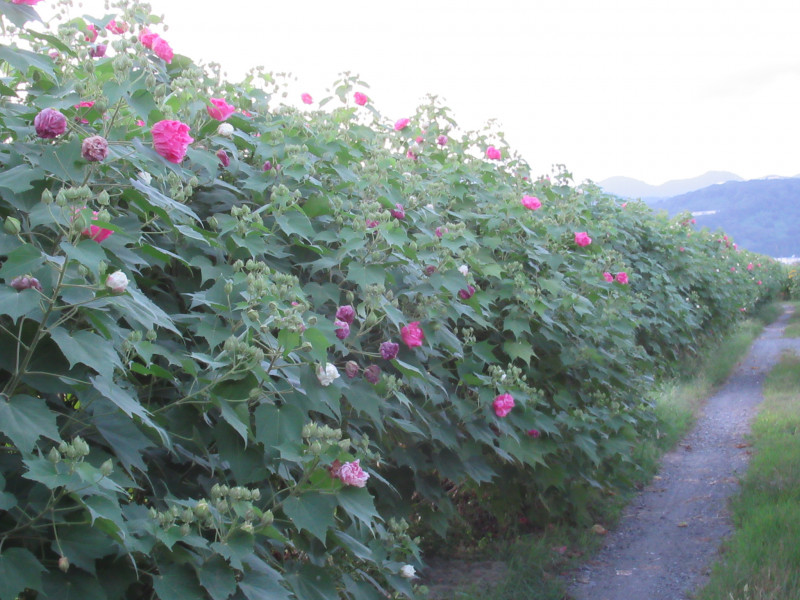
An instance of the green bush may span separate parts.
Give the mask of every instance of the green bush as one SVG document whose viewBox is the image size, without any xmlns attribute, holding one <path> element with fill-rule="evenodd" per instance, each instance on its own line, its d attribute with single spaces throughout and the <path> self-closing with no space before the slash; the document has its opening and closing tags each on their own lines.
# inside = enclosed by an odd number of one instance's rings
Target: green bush
<svg viewBox="0 0 800 600">
<path fill-rule="evenodd" d="M 368 102 L 364 84 L 346 74 L 316 109 L 300 110 L 274 102 L 281 88 L 271 74 L 256 71 L 239 84 L 223 82 L 142 29 L 159 25 L 146 6 L 134 1 L 101 18 L 82 17 L 42 31 L 33 7 L 0 2 L 8 44 L 1 47 L 0 251 L 0 442 L 0 600 L 36 593 L 56 597 L 67 582 L 87 598 L 372 598 L 413 596 L 409 566 L 421 564 L 414 531 L 446 533 L 464 493 L 501 519 L 582 518 L 594 494 L 618 484 L 632 447 L 654 419 L 644 394 L 652 379 L 691 352 L 699 336 L 716 336 L 783 285 L 783 270 L 768 259 L 733 249 L 720 235 L 691 233 L 687 222 L 654 215 L 641 203 L 622 204 L 590 185 L 574 187 L 566 171 L 536 179 L 495 131 L 459 133 L 444 107 L 433 101 L 394 127 Z"/>
</svg>

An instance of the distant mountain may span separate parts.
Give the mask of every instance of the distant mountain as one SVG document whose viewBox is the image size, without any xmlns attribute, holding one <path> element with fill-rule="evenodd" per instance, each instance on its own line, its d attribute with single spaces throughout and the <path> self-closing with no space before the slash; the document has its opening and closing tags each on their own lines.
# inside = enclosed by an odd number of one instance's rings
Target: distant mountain
<svg viewBox="0 0 800 600">
<path fill-rule="evenodd" d="M 611 177 L 596 184 L 607 193 L 626 198 L 639 198 L 647 201 L 675 196 L 703 188 L 715 184 L 731 181 L 742 181 L 741 177 L 731 172 L 719 171 L 710 171 L 702 175 L 688 179 L 671 180 L 659 185 L 652 185 L 636 179 L 625 177 Z"/>
<path fill-rule="evenodd" d="M 775 257 L 800 256 L 800 236 L 797 228 L 800 223 L 800 177 L 786 178 L 779 177 L 744 181 L 731 181 L 650 203 L 654 208 L 666 210 L 671 216 L 683 211 L 689 211 L 695 214 L 697 228 L 707 227 L 713 231 L 721 229 L 733 238 L 737 245 L 751 251 Z"/>
</svg>

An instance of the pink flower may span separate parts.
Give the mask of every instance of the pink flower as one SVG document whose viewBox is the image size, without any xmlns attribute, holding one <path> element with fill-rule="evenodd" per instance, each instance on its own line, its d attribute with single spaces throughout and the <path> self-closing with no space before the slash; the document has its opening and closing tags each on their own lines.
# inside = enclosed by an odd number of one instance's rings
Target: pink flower
<svg viewBox="0 0 800 600">
<path fill-rule="evenodd" d="M 74 108 L 90 108 L 94 105 L 94 101 L 82 101 L 77 104 L 74 105 Z"/>
<path fill-rule="evenodd" d="M 354 100 L 357 105 L 363 106 L 368 102 L 368 98 L 367 95 L 361 92 L 355 92 L 353 98 L 354 96 Z"/>
<path fill-rule="evenodd" d="M 37 4 L 37 3 L 41 1 L 42 0 L 11 0 L 12 4 L 21 5 L 28 5 L 32 6 Z"/>
<path fill-rule="evenodd" d="M 34 122 L 34 126 L 38 136 L 45 139 L 52 139 L 62 134 L 66 131 L 67 127 L 66 117 L 56 109 L 50 108 L 46 108 L 36 115 Z"/>
<path fill-rule="evenodd" d="M 380 349 L 380 353 L 383 359 L 388 360 L 392 360 L 397 356 L 399 349 L 399 344 L 390 341 L 386 341 L 381 344 Z"/>
<path fill-rule="evenodd" d="M 352 462 L 346 462 L 331 472 L 334 476 L 340 479 L 344 484 L 361 488 L 365 487 L 365 486 L 370 474 L 364 472 L 360 466 L 358 459 Z"/>
<path fill-rule="evenodd" d="M 747 270 L 750 271 L 752 271 L 754 267 L 753 263 L 749 263 L 747 266 Z"/>
<path fill-rule="evenodd" d="M 105 56 L 107 48 L 107 44 L 98 44 L 91 48 L 89 53 L 90 57 L 95 58 L 101 58 Z"/>
<path fill-rule="evenodd" d="M 359 373 L 359 366 L 356 362 L 351 360 L 346 362 L 345 367 L 345 372 L 348 377 L 352 379 Z"/>
<path fill-rule="evenodd" d="M 448 137 L 445 135 L 439 135 L 436 140 L 438 145 L 442 146 L 446 145 L 448 141 Z"/>
<path fill-rule="evenodd" d="M 415 140 L 418 144 L 422 144 L 424 142 L 424 138 L 421 136 L 417 136 L 415 139 Z"/>
<path fill-rule="evenodd" d="M 534 439 L 540 437 L 540 431 L 536 429 L 531 429 L 527 431 L 527 434 Z"/>
<path fill-rule="evenodd" d="M 338 307 L 335 318 L 344 322 L 349 325 L 352 324 L 355 318 L 356 314 L 355 310 L 352 305 L 345 305 Z"/>
<path fill-rule="evenodd" d="M 87 32 L 85 36 L 85 41 L 89 42 L 93 42 L 97 39 L 98 31 L 94 24 L 89 24 L 87 27 Z"/>
<path fill-rule="evenodd" d="M 262 171 L 268 171 L 272 169 L 272 163 L 268 160 L 266 161 L 265 161 L 262 167 Z"/>
<path fill-rule="evenodd" d="M 760 279 L 758 282 L 757 280 L 757 285 L 762 285 L 762 281 Z"/>
<path fill-rule="evenodd" d="M 121 34 L 127 32 L 129 27 L 127 23 L 121 20 L 118 24 L 114 18 L 106 25 L 106 29 L 115 34 Z"/>
<path fill-rule="evenodd" d="M 413 160 L 418 160 L 418 155 L 411 150 L 409 149 L 406 154 L 406 157 Z"/>
<path fill-rule="evenodd" d="M 442 237 L 444 233 L 448 231 L 447 228 L 437 227 L 435 229 L 435 233 L 436 237 L 440 238 Z"/>
<path fill-rule="evenodd" d="M 301 98 L 302 102 L 306 104 L 311 104 L 313 103 L 313 99 L 311 95 L 307 93 L 302 93 Z"/>
<path fill-rule="evenodd" d="M 433 265 L 429 265 L 424 268 L 425 275 L 431 276 L 435 271 L 436 273 L 436 267 Z"/>
<path fill-rule="evenodd" d="M 168 64 L 170 64 L 174 56 L 174 52 L 167 41 L 157 36 L 153 43 L 152 48 L 156 55 Z"/>
<path fill-rule="evenodd" d="M 391 209 L 390 212 L 393 217 L 399 220 L 403 220 L 405 217 L 405 211 L 403 205 L 399 203 L 395 203 L 395 209 Z"/>
<path fill-rule="evenodd" d="M 234 106 L 228 103 L 223 98 L 211 98 L 210 103 L 214 106 L 207 106 L 207 111 L 210 117 L 219 121 L 226 121 L 236 110 Z"/>
<path fill-rule="evenodd" d="M 136 121 L 136 125 L 140 127 L 142 127 L 146 125 L 146 124 L 143 120 L 139 119 Z"/>
<path fill-rule="evenodd" d="M 114 233 L 112 230 L 95 225 L 90 225 L 90 227 L 82 231 L 82 235 L 91 239 L 99 243 L 104 241 Z M 97 211 L 92 211 L 92 220 L 96 220 L 98 215 Z M 76 208 L 76 213 L 79 212 Z"/>
<path fill-rule="evenodd" d="M 537 197 L 525 195 L 522 199 L 521 202 L 524 207 L 530 210 L 535 210 L 539 209 L 542 205 L 541 201 Z"/>
<path fill-rule="evenodd" d="M 111 289 L 112 292 L 117 293 L 124 293 L 129 282 L 127 276 L 121 271 L 116 271 L 109 275 L 106 280 L 106 286 Z"/>
<path fill-rule="evenodd" d="M 509 414 L 515 405 L 513 397 L 508 392 L 495 397 L 492 405 L 495 413 L 499 417 L 504 417 Z"/>
<path fill-rule="evenodd" d="M 410 123 L 410 119 L 406 118 L 402 118 L 397 121 L 394 125 L 394 130 L 399 131 L 405 129 Z"/>
<path fill-rule="evenodd" d="M 419 326 L 419 321 L 415 321 L 401 328 L 401 337 L 404 343 L 410 348 L 421 346 L 424 338 L 424 334 L 422 330 Z"/>
<path fill-rule="evenodd" d="M 603 275 L 604 280 L 609 283 L 614 281 L 614 276 L 609 272 L 604 272 Z"/>
<path fill-rule="evenodd" d="M 154 124 L 151 129 L 155 151 L 167 160 L 177 164 L 181 162 L 185 156 L 189 144 L 195 140 L 189 135 L 190 129 L 188 125 L 176 120 L 163 120 Z"/>
<path fill-rule="evenodd" d="M 145 28 L 141 30 L 138 36 L 139 41 L 146 47 L 152 49 L 154 43 L 160 36 L 150 31 L 149 28 Z"/>
<path fill-rule="evenodd" d="M 680 248 L 679 246 L 679 251 L 682 252 L 686 251 L 685 250 L 685 248 L 681 246 Z"/>
<path fill-rule="evenodd" d="M 378 227 L 379 223 L 377 220 L 367 219 L 366 222 L 366 226 L 371 229 L 374 228 Z"/>
<path fill-rule="evenodd" d="M 104 137 L 96 135 L 96 136 L 87 137 L 82 141 L 81 153 L 84 159 L 91 162 L 99 162 L 104 160 L 108 154 L 108 142 Z"/>
<path fill-rule="evenodd" d="M 342 320 L 336 319 L 334 322 L 335 328 L 335 334 L 338 339 L 342 340 L 348 337 L 350 333 L 350 325 L 346 322 Z"/>
<path fill-rule="evenodd" d="M 628 281 L 628 276 L 626 272 L 618 272 L 616 276 L 616 281 L 623 285 L 628 284 L 629 280 Z"/>
<path fill-rule="evenodd" d="M 487 158 L 494 160 L 500 160 L 502 156 L 501 151 L 497 149 L 493 146 L 489 146 L 486 151 Z"/>
<path fill-rule="evenodd" d="M 224 168 L 228 167 L 230 163 L 230 159 L 226 151 L 221 148 L 216 153 L 222 167 Z"/>
<path fill-rule="evenodd" d="M 582 247 L 587 246 L 592 243 L 592 239 L 588 236 L 587 232 L 575 232 L 574 236 L 574 240 L 577 245 Z"/>
<path fill-rule="evenodd" d="M 381 370 L 379 366 L 374 364 L 367 367 L 364 371 L 364 377 L 369 383 L 373 384 L 377 384 L 380 379 L 381 374 Z"/>
<path fill-rule="evenodd" d="M 733 265 L 731 268 L 730 266 L 730 271 L 733 272 L 737 271 L 736 270 L 736 269 Z"/>
<path fill-rule="evenodd" d="M 19 291 L 26 289 L 35 289 L 40 292 L 42 292 L 42 287 L 37 278 L 29 276 L 19 276 L 12 279 L 9 285 Z"/>
<path fill-rule="evenodd" d="M 459 290 L 458 295 L 460 299 L 466 300 L 470 299 L 475 293 L 475 289 L 473 285 L 468 285 L 468 288 Z"/>
</svg>

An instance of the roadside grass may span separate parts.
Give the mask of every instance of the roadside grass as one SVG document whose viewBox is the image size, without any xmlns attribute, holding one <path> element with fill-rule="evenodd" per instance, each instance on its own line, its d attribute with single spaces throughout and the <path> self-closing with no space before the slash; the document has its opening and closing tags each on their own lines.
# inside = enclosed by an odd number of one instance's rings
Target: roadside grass
<svg viewBox="0 0 800 600">
<path fill-rule="evenodd" d="M 752 428 L 753 458 L 743 479 L 740 493 L 732 503 L 736 532 L 725 545 L 721 561 L 714 566 L 709 583 L 698 595 L 698 600 L 797 600 L 800 596 L 800 480 L 800 356 L 787 352 L 767 378 L 764 385 L 764 402 Z"/>
<path fill-rule="evenodd" d="M 670 449 L 689 431 L 704 400 L 725 381 L 735 366 L 746 354 L 753 342 L 765 325 L 775 320 L 782 312 L 781 304 L 775 303 L 764 307 L 720 343 L 706 349 L 692 375 L 659 384 L 653 392 L 656 420 L 656 435 L 639 445 L 633 458 L 640 468 L 634 476 L 631 489 L 625 493 L 607 496 L 601 504 L 593 506 L 596 523 L 602 523 L 604 527 L 613 527 L 618 521 L 625 507 L 639 489 L 652 479 L 658 469 L 661 456 Z M 484 558 L 506 561 L 508 565 L 506 578 L 494 587 L 485 582 L 468 584 L 453 595 L 451 600 L 485 600 L 488 596 L 495 600 L 562 600 L 567 597 L 564 573 L 576 568 L 602 545 L 603 537 L 592 530 L 565 524 L 552 524 L 545 530 L 490 544 Z M 465 582 L 476 580 L 465 575 Z"/>
<path fill-rule="evenodd" d="M 786 327 L 784 333 L 784 337 L 800 337 L 800 310 L 798 310 L 798 303 L 795 303 L 795 312 L 790 318 L 789 322 Z"/>
</svg>

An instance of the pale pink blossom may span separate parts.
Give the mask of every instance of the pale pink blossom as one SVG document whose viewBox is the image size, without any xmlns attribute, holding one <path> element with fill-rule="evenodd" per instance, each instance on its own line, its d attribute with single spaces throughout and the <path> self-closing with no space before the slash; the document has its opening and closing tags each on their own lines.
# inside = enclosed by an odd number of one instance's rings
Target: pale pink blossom
<svg viewBox="0 0 800 600">
<path fill-rule="evenodd" d="M 124 293 L 129 282 L 127 276 L 121 271 L 116 271 L 108 276 L 106 280 L 106 285 L 113 293 Z"/>
<path fill-rule="evenodd" d="M 369 474 L 363 471 L 359 463 L 359 459 L 352 462 L 347 462 L 343 464 L 335 470 L 335 476 L 345 484 L 348 485 L 361 488 L 365 487 Z"/>
</svg>

